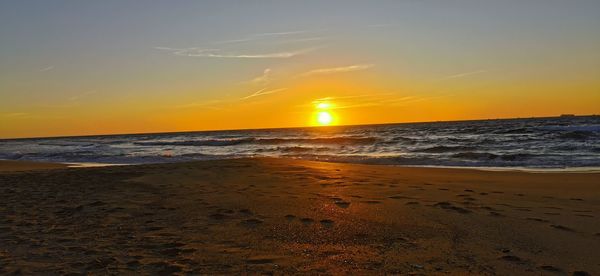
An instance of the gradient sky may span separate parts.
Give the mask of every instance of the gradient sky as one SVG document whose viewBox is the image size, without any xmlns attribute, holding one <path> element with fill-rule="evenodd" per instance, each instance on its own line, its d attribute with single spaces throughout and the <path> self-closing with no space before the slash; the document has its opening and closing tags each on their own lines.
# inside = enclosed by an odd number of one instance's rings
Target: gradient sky
<svg viewBox="0 0 600 276">
<path fill-rule="evenodd" d="M 69 135 L 302 126 L 313 124 L 314 104 L 324 100 L 331 103 L 337 124 L 354 124 L 559 115 L 563 113 L 600 114 L 600 0 L 519 0 L 485 1 L 478 0 L 302 1 L 28 1 L 0 1 L 0 138 Z"/>
</svg>

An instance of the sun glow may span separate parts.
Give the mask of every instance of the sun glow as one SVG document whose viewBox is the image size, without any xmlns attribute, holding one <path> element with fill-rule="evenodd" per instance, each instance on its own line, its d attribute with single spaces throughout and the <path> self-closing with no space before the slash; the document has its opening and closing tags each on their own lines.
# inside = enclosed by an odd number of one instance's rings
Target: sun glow
<svg viewBox="0 0 600 276">
<path fill-rule="evenodd" d="M 313 103 L 316 110 L 314 114 L 314 122 L 316 125 L 325 126 L 332 125 L 335 123 L 336 119 L 334 115 L 330 110 L 335 106 L 331 103 L 326 101 L 321 100 L 317 100 L 313 102 Z"/>
<path fill-rule="evenodd" d="M 317 110 L 318 109 L 329 109 L 331 106 L 331 104 L 326 102 L 321 102 L 316 105 Z"/>
<path fill-rule="evenodd" d="M 317 120 L 320 125 L 325 125 L 323 126 L 330 125 L 333 121 L 333 117 L 330 112 L 324 111 L 322 111 L 317 114 Z"/>
</svg>

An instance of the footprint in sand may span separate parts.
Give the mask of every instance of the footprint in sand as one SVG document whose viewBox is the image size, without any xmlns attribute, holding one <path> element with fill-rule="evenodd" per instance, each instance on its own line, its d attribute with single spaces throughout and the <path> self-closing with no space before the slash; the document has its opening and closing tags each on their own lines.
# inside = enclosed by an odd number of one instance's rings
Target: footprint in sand
<svg viewBox="0 0 600 276">
<path fill-rule="evenodd" d="M 166 262 L 156 262 L 148 265 L 149 267 L 153 267 L 157 269 L 158 269 L 158 274 L 161 275 L 169 275 L 180 272 L 182 271 L 182 267 L 178 265 L 172 264 L 170 264 Z"/>
<path fill-rule="evenodd" d="M 321 225 L 322 225 L 327 228 L 329 228 L 333 227 L 334 221 L 332 220 L 326 219 L 322 219 L 324 220 L 320 220 Z"/>
<path fill-rule="evenodd" d="M 442 208 L 442 209 L 455 211 L 459 213 L 464 214 L 471 213 L 471 211 L 470 210 L 455 206 L 448 202 L 439 202 L 433 205 L 435 207 Z"/>
<path fill-rule="evenodd" d="M 302 218 L 300 221 L 305 225 L 311 225 L 314 221 L 313 219 L 309 218 Z"/>
<path fill-rule="evenodd" d="M 209 217 L 210 218 L 214 220 L 216 220 L 221 221 L 226 219 L 230 217 L 224 214 L 218 213 L 213 213 L 215 214 L 210 214 Z"/>
<path fill-rule="evenodd" d="M 409 197 L 400 195 L 396 195 L 394 196 L 390 196 L 387 198 L 396 199 L 414 199 L 413 197 Z"/>
<path fill-rule="evenodd" d="M 245 263 L 252 264 L 269 264 L 274 262 L 275 260 L 274 258 L 266 257 L 251 257 L 245 261 L 247 262 Z"/>
<path fill-rule="evenodd" d="M 262 220 L 254 218 L 250 219 L 247 219 L 242 221 L 241 224 L 244 226 L 252 228 L 256 227 L 262 224 L 263 222 Z"/>
<path fill-rule="evenodd" d="M 543 266 L 539 266 L 538 268 L 545 271 L 554 272 L 562 272 L 562 269 L 556 267 L 551 265 L 541 265 Z"/>
<path fill-rule="evenodd" d="M 334 202 L 338 207 L 343 208 L 348 208 L 350 206 L 350 202 L 345 201 L 341 200 L 337 200 Z"/>
<path fill-rule="evenodd" d="M 562 225 L 558 225 L 552 224 L 554 225 L 549 225 L 552 227 L 556 229 L 557 229 L 565 231 L 574 232 L 574 230 L 568 227 Z"/>
<path fill-rule="evenodd" d="M 538 222 L 542 222 L 546 223 L 550 221 L 548 220 L 539 218 L 531 217 L 527 217 L 526 220 L 536 221 Z"/>
<path fill-rule="evenodd" d="M 253 215 L 253 212 L 248 209 L 243 209 L 239 210 L 239 214 L 240 212 L 241 214 L 249 216 L 249 215 Z"/>
<path fill-rule="evenodd" d="M 289 222 L 293 221 L 296 217 L 297 216 L 289 214 L 285 216 L 286 220 Z"/>
<path fill-rule="evenodd" d="M 233 210 L 220 208 L 221 209 L 219 209 L 216 211 L 220 213 L 233 214 L 234 212 Z"/>
<path fill-rule="evenodd" d="M 519 257 L 514 255 L 503 255 L 505 256 L 501 256 L 500 259 L 506 261 L 514 263 L 525 263 L 525 261 Z"/>
<path fill-rule="evenodd" d="M 159 231 L 164 229 L 164 227 L 156 226 L 151 226 L 143 228 L 145 229 L 145 230 L 150 232 L 155 231 Z"/>
<path fill-rule="evenodd" d="M 105 205 L 107 203 L 105 203 L 101 201 L 95 201 L 89 204 L 88 205 L 88 206 L 92 206 L 93 207 Z"/>
</svg>

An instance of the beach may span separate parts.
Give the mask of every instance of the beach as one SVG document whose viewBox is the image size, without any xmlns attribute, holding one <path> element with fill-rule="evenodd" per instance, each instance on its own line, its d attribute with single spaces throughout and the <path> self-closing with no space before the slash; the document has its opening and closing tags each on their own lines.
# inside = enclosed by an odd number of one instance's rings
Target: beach
<svg viewBox="0 0 600 276">
<path fill-rule="evenodd" d="M 238 159 L 178 163 L 76 168 L 69 168 L 62 164 L 4 161 L 0 162 L 0 273 L 45 274 L 128 274 L 306 274 L 519 275 L 594 275 L 600 273 L 600 181 L 600 173 L 488 171 L 470 169 L 426 168 L 323 162 L 278 158 L 242 158 Z"/>
</svg>

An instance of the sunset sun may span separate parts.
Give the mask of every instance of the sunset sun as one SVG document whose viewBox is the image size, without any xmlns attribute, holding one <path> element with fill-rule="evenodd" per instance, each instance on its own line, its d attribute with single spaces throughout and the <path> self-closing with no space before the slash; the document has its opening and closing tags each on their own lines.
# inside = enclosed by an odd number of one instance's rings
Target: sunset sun
<svg viewBox="0 0 600 276">
<path fill-rule="evenodd" d="M 333 119 L 333 117 L 329 112 L 325 111 L 320 111 L 317 116 L 317 120 L 320 125 L 325 125 L 323 126 L 329 125 L 332 123 Z"/>
<path fill-rule="evenodd" d="M 315 118 L 316 125 L 324 126 L 333 125 L 335 120 L 335 118 L 332 112 L 330 110 L 335 107 L 334 106 L 331 102 L 325 101 L 321 99 L 313 102 L 314 104 L 314 108 L 316 109 Z"/>
</svg>

